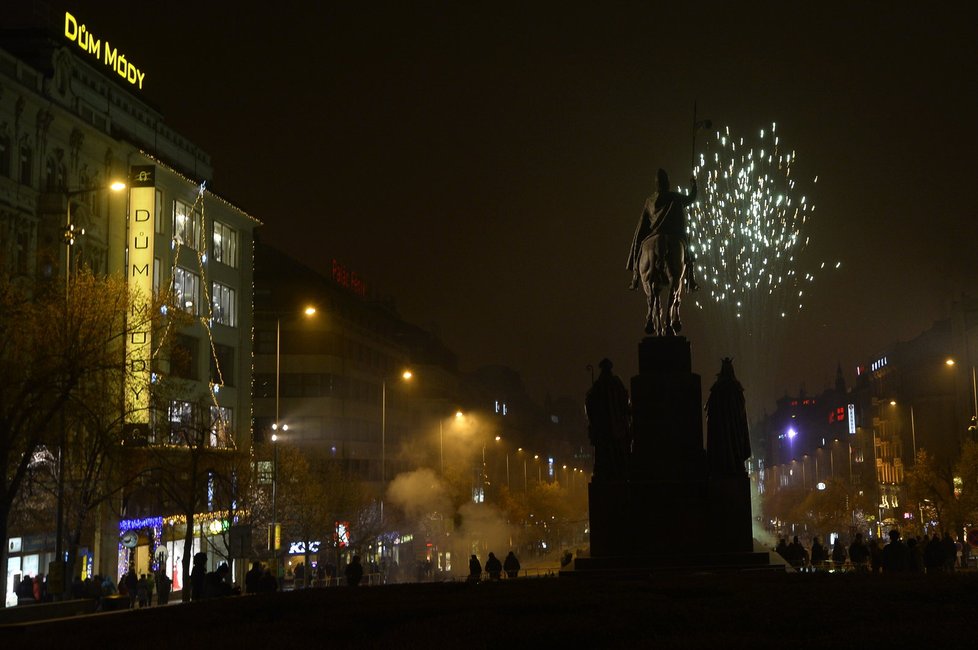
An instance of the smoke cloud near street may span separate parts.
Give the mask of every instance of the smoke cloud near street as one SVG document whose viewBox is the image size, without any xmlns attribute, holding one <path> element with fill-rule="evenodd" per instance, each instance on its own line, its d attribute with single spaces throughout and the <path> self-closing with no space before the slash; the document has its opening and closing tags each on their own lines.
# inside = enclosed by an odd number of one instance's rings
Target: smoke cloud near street
<svg viewBox="0 0 978 650">
<path fill-rule="evenodd" d="M 446 486 L 433 470 L 426 468 L 421 468 L 414 471 L 400 474 L 391 481 L 387 491 L 387 498 L 389 502 L 401 508 L 410 521 L 418 521 L 428 513 L 439 512 L 448 515 L 454 514 Z"/>
</svg>

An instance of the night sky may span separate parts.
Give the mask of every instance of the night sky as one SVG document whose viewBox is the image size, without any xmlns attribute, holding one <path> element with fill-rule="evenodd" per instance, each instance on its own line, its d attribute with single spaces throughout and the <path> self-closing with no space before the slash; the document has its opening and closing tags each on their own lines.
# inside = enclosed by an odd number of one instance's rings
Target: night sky
<svg viewBox="0 0 978 650">
<path fill-rule="evenodd" d="M 781 139 L 797 153 L 796 171 L 815 210 L 807 257 L 842 267 L 819 273 L 802 309 L 747 345 L 735 348 L 715 307 L 700 311 L 687 302 L 683 317 L 706 392 L 724 356 L 731 353 L 754 410 L 770 409 L 784 390 L 818 392 L 833 380 L 838 362 L 852 383 L 855 369 L 892 342 L 912 337 L 946 314 L 949 303 L 975 283 L 978 81 L 978 9 L 945 12 L 940 5 L 870 2 L 821 7 L 742 3 L 568 3 L 276 2 L 255 11 L 238 2 L 76 1 L 69 9 L 98 36 L 110 40 L 147 74 L 143 94 L 163 111 L 167 122 L 212 155 L 216 173 L 209 186 L 264 222 L 260 237 L 322 272 L 337 257 L 381 294 L 393 296 L 404 318 L 435 330 L 458 355 L 463 371 L 494 362 L 518 369 L 533 395 L 583 395 L 591 382 L 586 367 L 608 355 L 625 378 L 637 372 L 636 348 L 644 326 L 644 295 L 628 292 L 625 260 L 633 229 L 659 166 L 680 182 L 689 176 L 692 111 L 745 135 L 777 122 Z"/>
</svg>

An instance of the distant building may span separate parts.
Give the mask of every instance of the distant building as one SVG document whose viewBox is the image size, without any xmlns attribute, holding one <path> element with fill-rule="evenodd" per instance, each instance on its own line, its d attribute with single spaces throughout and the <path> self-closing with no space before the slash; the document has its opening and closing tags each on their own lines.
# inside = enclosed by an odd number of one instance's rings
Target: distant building
<svg viewBox="0 0 978 650">
<path fill-rule="evenodd" d="M 942 474 L 950 477 L 964 441 L 975 436 L 972 420 L 978 412 L 974 367 L 978 358 L 978 301 L 964 299 L 952 305 L 951 314 L 911 340 L 888 345 L 857 368 L 854 385 L 847 389 L 839 368 L 835 387 L 814 396 L 785 397 L 777 401 L 777 409 L 756 424 L 753 432 L 759 442 L 751 465 L 758 490 L 768 496 L 792 487 L 804 491 L 821 490 L 832 477 L 845 478 L 854 510 L 848 527 L 880 536 L 894 526 L 921 532 L 935 524 L 911 498 L 906 477 L 923 449 Z M 844 533 L 848 531 L 807 531 L 812 534 Z M 768 527 L 788 523 L 768 520 L 764 522 Z"/>
</svg>

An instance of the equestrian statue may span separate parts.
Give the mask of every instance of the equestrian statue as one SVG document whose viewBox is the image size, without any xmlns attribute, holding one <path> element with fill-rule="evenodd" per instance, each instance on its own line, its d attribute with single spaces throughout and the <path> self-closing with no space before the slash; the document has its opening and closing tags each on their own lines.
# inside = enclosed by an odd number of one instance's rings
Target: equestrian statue
<svg viewBox="0 0 978 650">
<path fill-rule="evenodd" d="M 698 288 L 694 279 L 692 260 L 688 249 L 686 208 L 695 201 L 697 193 L 696 179 L 691 177 L 689 194 L 672 191 L 667 173 L 659 168 L 656 178 L 656 192 L 647 199 L 634 235 L 626 268 L 633 272 L 630 289 L 636 289 L 640 281 L 647 297 L 648 309 L 645 333 L 654 336 L 670 336 L 678 334 L 682 327 L 680 312 L 682 290 L 694 291 Z M 666 290 L 665 298 L 660 296 Z"/>
</svg>

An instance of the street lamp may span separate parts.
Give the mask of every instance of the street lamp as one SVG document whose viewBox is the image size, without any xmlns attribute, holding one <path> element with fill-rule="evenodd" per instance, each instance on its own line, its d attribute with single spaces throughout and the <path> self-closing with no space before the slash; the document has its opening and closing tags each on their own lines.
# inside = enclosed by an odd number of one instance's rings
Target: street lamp
<svg viewBox="0 0 978 650">
<path fill-rule="evenodd" d="M 63 542 L 64 532 L 64 489 L 65 449 L 67 442 L 67 422 L 65 411 L 62 409 L 62 421 L 60 445 L 58 458 L 56 530 L 55 553 L 59 567 L 62 567 L 62 583 L 59 595 L 67 590 L 67 578 L 64 574 L 63 568 L 65 559 Z M 69 294 L 71 268 L 71 252 L 77 236 L 84 235 L 84 229 L 76 229 L 72 221 L 71 207 L 73 198 L 81 195 L 90 194 L 104 190 L 104 186 L 75 190 L 67 190 L 63 193 L 66 200 L 66 225 L 64 231 L 64 242 L 66 246 L 65 261 L 65 327 L 67 331 L 68 324 Z M 126 189 L 126 184 L 120 181 L 114 181 L 107 188 L 116 192 Z"/>
<path fill-rule="evenodd" d="M 444 432 L 443 430 L 444 418 L 439 418 L 439 445 L 440 467 L 440 472 L 443 477 L 444 475 Z M 454 416 L 456 422 L 460 422 L 464 416 L 463 412 L 461 410 L 457 410 Z"/>
<path fill-rule="evenodd" d="M 279 439 L 277 432 L 280 428 L 283 433 L 288 431 L 288 425 L 284 424 L 279 427 L 278 423 L 273 423 L 272 428 L 271 442 L 273 443 L 273 470 L 272 493 L 272 517 L 271 544 L 276 563 L 276 576 L 281 578 L 284 574 L 284 569 L 279 561 L 280 539 L 280 529 L 277 519 L 277 485 L 278 463 L 278 444 L 276 444 Z"/>
<path fill-rule="evenodd" d="M 275 417 L 272 428 L 274 432 L 281 425 L 280 418 L 280 392 L 281 370 L 281 325 L 282 319 L 280 315 L 276 319 L 276 361 L 275 384 Z M 314 306 L 308 306 L 303 309 L 303 315 L 308 318 L 313 316 L 318 312 Z"/>
<path fill-rule="evenodd" d="M 976 379 L 976 369 L 974 365 L 971 365 L 973 409 L 971 423 L 968 430 L 974 433 L 978 430 L 978 379 Z M 955 359 L 951 358 L 947 358 L 945 364 L 952 367 L 956 365 Z"/>
<path fill-rule="evenodd" d="M 381 414 L 382 418 L 381 439 L 382 446 L 381 451 L 381 489 L 383 490 L 386 483 L 386 432 L 387 410 L 387 380 L 385 376 L 382 380 L 382 409 Z M 404 381 L 410 381 L 413 377 L 413 373 L 405 368 L 399 376 Z M 380 506 L 381 504 L 380 516 L 382 525 L 384 520 L 384 500 L 382 495 Z"/>
</svg>

